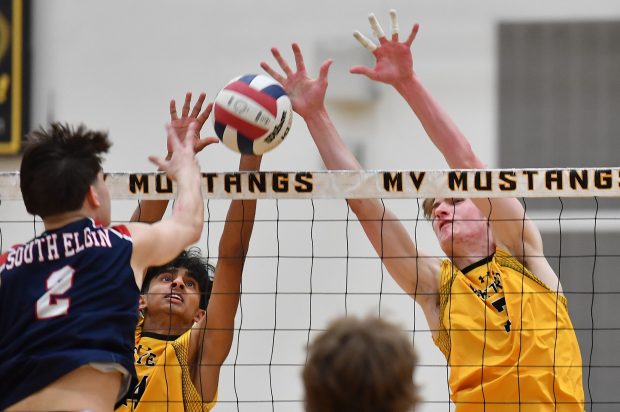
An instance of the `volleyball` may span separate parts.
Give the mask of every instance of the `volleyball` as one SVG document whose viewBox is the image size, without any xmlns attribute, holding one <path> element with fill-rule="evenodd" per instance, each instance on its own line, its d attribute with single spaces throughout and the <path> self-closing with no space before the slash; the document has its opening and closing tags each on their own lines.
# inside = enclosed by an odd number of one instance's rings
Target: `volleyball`
<svg viewBox="0 0 620 412">
<path fill-rule="evenodd" d="M 292 109 L 291 102 L 283 87 L 276 80 L 264 75 L 248 74 L 233 79 L 219 92 L 214 101 L 214 114 L 213 119 L 215 132 L 222 142 L 231 149 L 240 153 L 260 155 L 273 149 L 283 141 L 290 129 L 292 121 Z"/>
</svg>

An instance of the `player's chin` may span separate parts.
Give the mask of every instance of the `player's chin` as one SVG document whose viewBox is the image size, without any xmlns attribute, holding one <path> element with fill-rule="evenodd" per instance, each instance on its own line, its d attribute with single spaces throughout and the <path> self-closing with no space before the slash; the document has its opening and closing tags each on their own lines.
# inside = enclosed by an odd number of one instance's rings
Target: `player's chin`
<svg viewBox="0 0 620 412">
<path fill-rule="evenodd" d="M 441 248 L 447 255 L 451 254 L 454 246 L 454 243 L 452 234 L 448 234 L 441 234 L 438 236 L 438 240 Z"/>
<path fill-rule="evenodd" d="M 453 238 L 453 234 L 451 230 L 441 230 L 437 233 L 437 237 L 439 242 L 442 246 L 452 243 Z"/>
</svg>

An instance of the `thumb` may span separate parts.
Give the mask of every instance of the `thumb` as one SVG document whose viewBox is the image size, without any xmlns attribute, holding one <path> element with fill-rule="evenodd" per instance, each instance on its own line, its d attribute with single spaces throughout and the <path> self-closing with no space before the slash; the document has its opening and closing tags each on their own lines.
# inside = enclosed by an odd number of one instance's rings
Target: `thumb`
<svg viewBox="0 0 620 412">
<path fill-rule="evenodd" d="M 323 63 L 320 68 L 319 77 L 321 79 L 327 79 L 329 70 L 331 65 L 332 65 L 333 61 L 332 59 L 329 59 L 324 62 Z"/>
<path fill-rule="evenodd" d="M 156 156 L 149 156 L 148 158 L 150 162 L 151 162 L 157 166 L 158 166 L 159 170 L 165 171 L 168 162 Z"/>
<path fill-rule="evenodd" d="M 208 138 L 201 139 L 195 142 L 194 145 L 194 152 L 197 153 L 201 152 L 203 149 L 212 144 L 216 144 L 220 142 L 219 138 L 215 137 L 206 137 Z"/>
<path fill-rule="evenodd" d="M 363 66 L 354 66 L 350 69 L 350 73 L 363 75 L 373 80 L 375 79 L 374 72 L 373 70 L 367 67 Z"/>
</svg>

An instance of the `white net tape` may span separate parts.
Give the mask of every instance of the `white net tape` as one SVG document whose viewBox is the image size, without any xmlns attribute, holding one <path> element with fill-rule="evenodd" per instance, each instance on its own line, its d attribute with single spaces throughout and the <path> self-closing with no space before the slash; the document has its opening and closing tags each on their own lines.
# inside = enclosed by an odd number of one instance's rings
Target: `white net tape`
<svg viewBox="0 0 620 412">
<path fill-rule="evenodd" d="M 521 199 L 529 216 L 542 231 L 547 259 L 561 280 L 581 349 L 586 410 L 616 411 L 620 402 L 617 384 L 620 378 L 620 318 L 615 315 L 620 294 L 620 257 L 617 246 L 620 242 L 620 209 L 615 198 L 620 197 L 620 168 L 574 169 L 526 169 L 442 171 L 274 172 L 204 173 L 205 225 L 200 246 L 204 255 L 216 262 L 218 244 L 230 199 L 259 198 L 257 217 L 243 277 L 241 300 L 236 320 L 233 347 L 222 368 L 217 411 L 303 411 L 303 398 L 300 371 L 305 362 L 305 346 L 336 316 L 378 314 L 399 324 L 411 337 L 419 357 L 416 380 L 421 386 L 419 412 L 447 411 L 455 407 L 450 401 L 447 381 L 449 370 L 445 359 L 434 345 L 424 314 L 391 278 L 372 248 L 355 216 L 342 198 L 380 198 L 399 218 L 419 248 L 435 256 L 443 256 L 421 209 L 422 197 L 515 197 Z M 106 179 L 113 201 L 113 219 L 125 222 L 140 199 L 174 198 L 174 186 L 163 175 L 155 173 L 108 173 Z M 0 173 L 0 245 L 5 252 L 11 244 L 26 241 L 43 230 L 41 222 L 23 211 L 18 173 Z"/>
<path fill-rule="evenodd" d="M 404 171 L 336 171 L 203 173 L 203 192 L 207 198 L 246 199 L 254 198 L 261 199 L 309 198 L 320 199 L 375 198 L 476 197 L 516 197 L 520 198 L 543 197 L 620 197 L 620 168 L 564 168 L 560 169 L 515 169 Z M 162 174 L 154 173 L 117 172 L 106 174 L 106 181 L 114 199 L 164 199 L 174 197 L 174 184 Z M 18 173 L 0 173 L 0 200 L 21 200 Z"/>
</svg>

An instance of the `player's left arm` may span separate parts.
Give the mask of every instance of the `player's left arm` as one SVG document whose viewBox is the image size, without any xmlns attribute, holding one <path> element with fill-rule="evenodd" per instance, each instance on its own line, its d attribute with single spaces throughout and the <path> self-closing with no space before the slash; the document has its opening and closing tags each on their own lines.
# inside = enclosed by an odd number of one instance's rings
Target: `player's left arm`
<svg viewBox="0 0 620 412">
<path fill-rule="evenodd" d="M 256 200 L 233 200 L 230 205 L 219 245 L 219 256 L 215 271 L 214 282 L 205 317 L 192 328 L 189 352 L 193 383 L 202 395 L 202 399 L 206 402 L 213 400 L 217 392 L 220 369 L 228 355 L 231 347 L 234 333 L 234 322 L 239 302 L 242 274 L 253 228 L 256 209 Z M 239 171 L 259 170 L 261 161 L 261 156 L 241 155 Z"/>
<path fill-rule="evenodd" d="M 178 136 L 185 136 L 190 123 L 194 122 L 196 125 L 196 130 L 193 136 L 193 146 L 196 154 L 203 150 L 206 146 L 219 141 L 216 137 L 201 137 L 201 131 L 212 110 L 213 105 L 209 102 L 203 110 L 202 107 L 206 99 L 206 93 L 200 93 L 198 98 L 193 107 L 191 107 L 192 93 L 187 91 L 183 106 L 180 114 L 178 113 L 175 99 L 171 99 L 169 104 L 170 118 L 170 126 Z M 161 220 L 168 206 L 168 200 L 146 200 L 140 202 L 138 206 L 133 213 L 131 218 L 131 222 L 136 222 L 153 223 Z M 173 150 L 172 136 L 168 134 L 167 141 L 167 161 L 171 158 Z"/>
<path fill-rule="evenodd" d="M 378 46 L 359 32 L 355 32 L 354 37 L 372 53 L 376 60 L 374 67 L 355 66 L 351 68 L 351 73 L 364 75 L 372 80 L 391 85 L 405 100 L 420 121 L 430 139 L 440 151 L 451 168 L 458 169 L 485 169 L 486 165 L 475 154 L 468 140 L 437 100 L 433 97 L 417 75 L 414 69 L 411 47 L 419 31 L 419 24 L 414 24 L 405 41 L 399 41 L 398 25 L 396 11 L 390 10 L 391 38 L 387 38 L 382 28 L 373 14 L 369 15 L 369 21 L 374 34 L 379 42 Z M 520 202 L 515 199 L 485 199 L 473 200 L 485 216 L 489 217 L 496 242 L 514 255 L 527 263 L 525 256 L 542 256 L 543 246 L 539 230 L 527 217 Z"/>
</svg>

